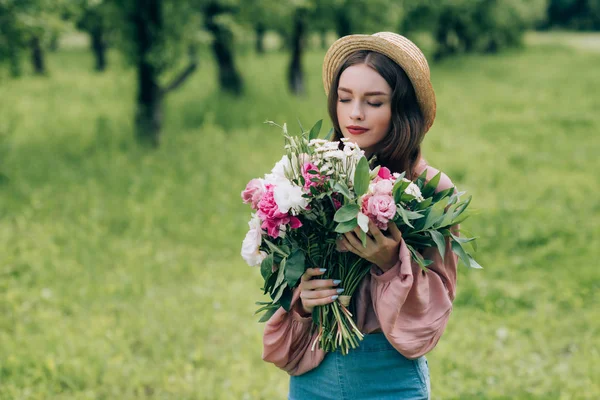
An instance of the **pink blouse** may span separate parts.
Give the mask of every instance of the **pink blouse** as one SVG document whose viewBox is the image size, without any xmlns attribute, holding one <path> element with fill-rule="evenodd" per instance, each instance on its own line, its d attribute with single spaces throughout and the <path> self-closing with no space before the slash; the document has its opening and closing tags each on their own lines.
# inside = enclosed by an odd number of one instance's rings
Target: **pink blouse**
<svg viewBox="0 0 600 400">
<path fill-rule="evenodd" d="M 392 268 L 383 273 L 377 266 L 373 266 L 354 294 L 356 298 L 356 320 L 358 329 L 365 334 L 381 331 L 393 347 L 409 359 L 417 358 L 429 352 L 435 347 L 441 336 L 449 319 L 455 294 L 457 273 L 457 257 L 451 250 L 449 240 L 446 239 L 445 263 L 436 248 L 428 248 L 423 251 L 423 257 L 433 261 L 426 273 L 413 261 L 404 241 L 400 243 L 399 260 Z M 311 346 L 317 335 L 316 331 L 310 336 L 312 316 L 302 316 L 299 287 L 293 293 L 291 310 L 287 312 L 281 306 L 266 323 L 263 336 L 263 350 L 262 359 L 272 363 L 292 375 L 300 375 L 317 367 L 323 360 L 326 353 L 317 346 L 311 351 Z M 452 187 L 452 181 L 443 173 L 436 192 Z M 427 180 L 431 179 L 439 171 L 422 163 L 420 170 L 427 168 Z"/>
</svg>

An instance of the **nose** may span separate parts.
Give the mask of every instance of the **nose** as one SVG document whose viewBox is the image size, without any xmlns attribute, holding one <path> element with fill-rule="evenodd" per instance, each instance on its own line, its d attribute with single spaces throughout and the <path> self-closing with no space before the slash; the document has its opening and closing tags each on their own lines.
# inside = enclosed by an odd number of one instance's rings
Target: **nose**
<svg viewBox="0 0 600 400">
<path fill-rule="evenodd" d="M 353 120 L 357 120 L 361 121 L 364 120 L 364 114 L 360 102 L 356 101 L 358 102 L 354 102 L 354 106 L 352 107 L 352 111 L 349 117 Z"/>
</svg>

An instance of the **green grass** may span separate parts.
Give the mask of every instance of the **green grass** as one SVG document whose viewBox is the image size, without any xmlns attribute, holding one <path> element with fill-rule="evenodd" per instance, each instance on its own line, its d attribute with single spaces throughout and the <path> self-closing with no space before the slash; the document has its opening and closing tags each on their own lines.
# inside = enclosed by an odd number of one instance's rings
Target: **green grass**
<svg viewBox="0 0 600 400">
<path fill-rule="evenodd" d="M 103 76 L 93 73 L 91 54 L 76 48 L 49 55 L 50 78 L 27 77 L 0 82 L 0 173 L 5 177 L 0 182 L 0 399 L 285 399 L 288 375 L 261 360 L 262 326 L 253 315 L 261 281 L 259 272 L 246 266 L 238 254 L 250 212 L 238 197 L 248 179 L 263 174 L 279 157 L 282 140 L 278 131 L 261 123 L 267 119 L 294 125 L 297 117 L 306 125 L 327 116 L 320 74 L 323 53 L 309 53 L 305 60 L 308 94 L 304 99 L 288 96 L 284 82 L 287 54 L 269 54 L 263 58 L 244 57 L 238 60 L 246 82 L 246 97 L 237 100 L 216 92 L 214 65 L 205 59 L 194 78 L 167 99 L 163 145 L 156 151 L 141 150 L 133 141 L 132 122 L 135 75 L 111 54 L 112 68 Z M 424 144 L 424 152 L 430 163 L 446 172 L 460 189 L 472 193 L 479 214 L 464 225 L 480 238 L 478 258 L 485 270 L 460 270 L 458 295 L 450 322 L 437 348 L 429 356 L 435 399 L 524 398 L 599 399 L 600 353 L 599 301 L 600 274 L 598 253 L 600 198 L 597 174 L 599 169 L 600 85 L 594 65 L 600 65 L 600 54 L 539 45 L 497 56 L 464 57 L 433 66 L 432 75 L 438 101 L 438 117 Z"/>
</svg>

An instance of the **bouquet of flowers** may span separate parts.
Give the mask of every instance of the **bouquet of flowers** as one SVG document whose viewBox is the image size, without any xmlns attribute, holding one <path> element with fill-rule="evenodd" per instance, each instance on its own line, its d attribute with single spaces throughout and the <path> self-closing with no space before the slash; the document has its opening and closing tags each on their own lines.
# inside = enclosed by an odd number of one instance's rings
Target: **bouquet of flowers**
<svg viewBox="0 0 600 400">
<path fill-rule="evenodd" d="M 340 279 L 346 292 L 336 302 L 314 308 L 312 318 L 319 332 L 312 348 L 318 343 L 325 351 L 341 350 L 344 355 L 352 348 L 356 348 L 363 336 L 353 320 L 350 303 L 353 294 L 371 267 L 369 262 L 352 253 L 335 251 L 338 236 L 359 226 L 362 240 L 365 246 L 369 219 L 385 230 L 389 221 L 394 221 L 399 227 L 414 260 L 424 269 L 430 264 L 420 253 L 423 248 L 436 246 L 443 258 L 445 250 L 445 237 L 450 237 L 452 248 L 467 266 L 480 267 L 471 256 L 469 246 L 474 244 L 474 239 L 455 235 L 449 228 L 464 220 L 470 199 L 460 201 L 453 188 L 435 194 L 440 175 L 426 182 L 424 173 L 414 182 L 404 178 L 404 174 L 392 173 L 385 167 L 376 167 L 371 169 L 363 151 L 355 144 L 345 139 L 335 142 L 318 138 L 322 121 L 318 121 L 308 132 L 303 130 L 300 136 L 290 136 L 285 125 L 281 126 L 285 139 L 285 155 L 264 178 L 251 179 L 242 193 L 243 201 L 254 209 L 249 223 L 250 229 L 242 243 L 242 256 L 250 266 L 259 266 L 264 281 L 263 292 L 270 295 L 271 301 L 257 303 L 260 307 L 256 313 L 267 311 L 259 321 L 266 322 L 279 307 L 290 310 L 293 292 L 306 269 L 327 266 L 327 271 L 320 279 Z"/>
</svg>

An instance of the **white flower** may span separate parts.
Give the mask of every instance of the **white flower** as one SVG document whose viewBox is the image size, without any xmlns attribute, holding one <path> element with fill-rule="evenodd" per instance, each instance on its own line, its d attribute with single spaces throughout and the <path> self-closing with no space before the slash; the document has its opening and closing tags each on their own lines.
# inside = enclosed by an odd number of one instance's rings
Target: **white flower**
<svg viewBox="0 0 600 400">
<path fill-rule="evenodd" d="M 265 182 L 272 184 L 276 184 L 280 181 L 283 180 L 287 181 L 286 172 L 291 170 L 290 160 L 285 154 L 281 160 L 277 162 L 271 171 L 271 173 L 265 175 Z"/>
<path fill-rule="evenodd" d="M 323 155 L 323 158 L 327 160 L 333 158 L 342 160 L 346 158 L 346 156 L 342 150 L 335 149 L 327 152 Z"/>
<path fill-rule="evenodd" d="M 405 193 L 409 194 L 414 196 L 418 202 L 420 202 L 424 200 L 424 199 L 420 190 L 418 186 L 412 182 L 411 182 L 407 188 L 405 189 Z M 405 179 L 403 180 L 407 181 L 409 180 Z"/>
<path fill-rule="evenodd" d="M 292 209 L 292 215 L 296 215 L 296 213 L 306 208 L 308 204 L 308 199 L 302 196 L 304 193 L 301 187 L 293 185 L 289 180 L 279 180 L 273 190 L 274 199 L 277 204 L 279 211 L 283 213 L 287 213 Z"/>
<path fill-rule="evenodd" d="M 259 266 L 267 255 L 264 251 L 259 251 L 259 248 L 262 242 L 262 237 L 261 222 L 256 214 L 252 214 L 252 217 L 248 224 L 250 228 L 245 237 L 242 244 L 241 255 L 249 266 Z"/>
</svg>

